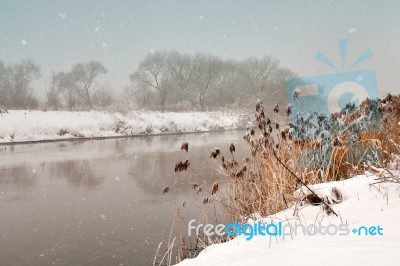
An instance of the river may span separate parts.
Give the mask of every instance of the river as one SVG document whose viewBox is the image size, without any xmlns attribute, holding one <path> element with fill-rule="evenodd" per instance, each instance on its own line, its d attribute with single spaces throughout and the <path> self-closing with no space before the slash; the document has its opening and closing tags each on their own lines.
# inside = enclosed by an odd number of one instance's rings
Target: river
<svg viewBox="0 0 400 266">
<path fill-rule="evenodd" d="M 202 208 L 208 208 L 202 204 L 203 198 L 209 195 L 205 192 L 199 195 L 190 187 L 194 183 L 210 182 L 223 178 L 218 172 L 218 165 L 210 159 L 210 152 L 215 146 L 220 148 L 227 155 L 230 143 L 235 143 L 238 153 L 244 151 L 245 145 L 242 139 L 243 131 L 227 131 L 225 132 L 137 137 L 116 139 L 57 142 L 0 146 L 0 256 L 2 265 L 151 265 L 158 245 L 162 241 L 167 242 L 175 212 L 179 208 L 180 215 L 187 220 L 198 217 Z M 174 163 L 187 158 L 192 162 L 189 170 L 180 174 L 174 173 Z M 189 153 L 180 150 L 180 146 L 185 141 L 189 142 Z M 169 192 L 164 194 L 162 189 L 169 185 Z"/>
</svg>

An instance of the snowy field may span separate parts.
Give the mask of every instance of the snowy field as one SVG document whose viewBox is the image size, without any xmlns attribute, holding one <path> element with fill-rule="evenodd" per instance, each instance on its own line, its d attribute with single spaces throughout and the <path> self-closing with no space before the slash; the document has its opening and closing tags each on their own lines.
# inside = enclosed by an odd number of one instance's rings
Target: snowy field
<svg viewBox="0 0 400 266">
<path fill-rule="evenodd" d="M 281 237 L 256 236 L 248 242 L 243 235 L 225 243 L 210 246 L 203 250 L 197 258 L 181 262 L 178 266 L 227 265 L 231 266 L 254 265 L 322 265 L 326 266 L 365 265 L 400 265 L 399 247 L 400 241 L 399 219 L 400 215 L 400 197 L 399 184 L 391 183 L 372 184 L 376 182 L 377 176 L 367 171 L 364 175 L 360 175 L 345 181 L 314 185 L 314 190 L 321 196 L 332 197 L 332 188 L 335 187 L 341 191 L 344 200 L 340 203 L 332 205 L 334 211 L 338 213 L 339 217 L 323 215 L 320 206 L 304 205 L 301 209 L 298 216 L 293 216 L 294 208 L 290 208 L 271 217 L 261 219 L 267 223 L 282 221 L 283 224 L 289 224 L 318 225 L 327 226 L 331 224 L 337 225 L 343 222 L 351 230 L 348 235 L 316 235 L 312 236 L 303 234 Z M 355 228 L 377 226 L 383 227 L 382 235 L 366 235 L 363 230 L 360 234 L 351 232 Z M 387 171 L 381 170 L 381 174 L 390 175 Z"/>
<path fill-rule="evenodd" d="M 127 114 L 103 112 L 98 111 L 82 112 L 52 111 L 37 111 L 11 110 L 7 113 L 0 114 L 0 143 L 52 140 L 62 139 L 79 138 L 114 137 L 118 136 L 139 135 L 145 135 L 169 133 L 202 132 L 218 130 L 238 129 L 246 127 L 249 122 L 248 116 L 244 115 L 223 113 L 224 112 L 197 112 L 179 113 L 139 112 L 134 111 Z"/>
</svg>

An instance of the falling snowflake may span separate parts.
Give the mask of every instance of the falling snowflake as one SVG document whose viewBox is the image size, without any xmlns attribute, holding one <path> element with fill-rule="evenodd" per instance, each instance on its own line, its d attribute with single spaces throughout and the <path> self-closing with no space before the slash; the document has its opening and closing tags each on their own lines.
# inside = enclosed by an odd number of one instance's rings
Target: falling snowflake
<svg viewBox="0 0 400 266">
<path fill-rule="evenodd" d="M 100 31 L 99 30 L 99 27 L 97 27 L 93 30 L 96 32 Z"/>
<path fill-rule="evenodd" d="M 58 16 L 62 18 L 65 18 L 67 16 L 65 15 L 67 14 L 58 12 Z"/>
<path fill-rule="evenodd" d="M 348 33 L 352 34 L 352 33 L 356 32 L 357 29 L 353 27 L 352 29 L 351 27 L 348 31 Z"/>
<path fill-rule="evenodd" d="M 22 45 L 26 46 L 27 45 L 27 41 L 24 39 L 22 39 L 21 42 Z"/>
<path fill-rule="evenodd" d="M 200 20 L 203 20 L 203 16 L 201 14 L 199 17 Z"/>
</svg>

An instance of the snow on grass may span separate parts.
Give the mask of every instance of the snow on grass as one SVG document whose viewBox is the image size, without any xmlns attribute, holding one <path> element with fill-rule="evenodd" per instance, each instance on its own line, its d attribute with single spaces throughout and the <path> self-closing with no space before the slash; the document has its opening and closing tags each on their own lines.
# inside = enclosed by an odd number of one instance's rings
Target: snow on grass
<svg viewBox="0 0 400 266">
<path fill-rule="evenodd" d="M 141 112 L 135 111 L 127 114 L 102 112 L 97 111 L 83 112 L 51 111 L 46 112 L 40 111 L 9 110 L 8 113 L 0 114 L 0 143 L 50 140 L 76 138 L 82 137 L 87 138 L 155 134 L 170 133 L 201 132 L 217 130 L 222 130 L 242 128 L 247 126 L 249 119 L 242 115 L 229 114 L 221 112 L 164 113 L 154 112 Z"/>
<path fill-rule="evenodd" d="M 351 232 L 345 236 L 318 235 L 310 236 L 302 235 L 281 237 L 255 236 L 250 241 L 246 241 L 244 236 L 239 236 L 228 242 L 221 244 L 216 244 L 208 247 L 200 253 L 198 257 L 181 262 L 178 266 L 223 265 L 233 266 L 238 265 L 328 265 L 400 265 L 399 247 L 400 239 L 399 221 L 400 215 L 400 197 L 399 184 L 391 183 L 385 183 L 372 185 L 377 177 L 367 172 L 366 173 L 344 181 L 314 185 L 313 187 L 320 196 L 331 196 L 332 187 L 338 188 L 343 196 L 343 201 L 339 204 L 332 205 L 334 210 L 339 213 L 339 217 L 322 215 L 321 206 L 304 205 L 301 209 L 298 216 L 294 216 L 294 207 L 290 208 L 271 217 L 264 218 L 262 222 L 281 221 L 285 224 L 289 223 L 293 225 L 300 222 L 304 225 L 319 224 L 326 226 L 333 224 L 338 225 L 342 222 L 347 225 L 350 230 L 364 226 L 381 226 L 383 230 L 383 235 L 368 236 L 355 234 Z"/>
</svg>

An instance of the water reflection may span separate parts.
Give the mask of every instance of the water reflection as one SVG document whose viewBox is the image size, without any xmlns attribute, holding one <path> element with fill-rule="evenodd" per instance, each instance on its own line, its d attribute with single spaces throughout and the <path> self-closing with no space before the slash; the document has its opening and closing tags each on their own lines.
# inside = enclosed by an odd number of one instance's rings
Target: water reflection
<svg viewBox="0 0 400 266">
<path fill-rule="evenodd" d="M 24 166 L 20 166 L 5 168 L 0 168 L 0 189 L 24 189 L 28 188 L 32 186 L 36 183 L 38 175 L 36 169 L 32 169 L 31 167 L 23 165 Z"/>
<path fill-rule="evenodd" d="M 95 174 L 89 162 L 85 160 L 86 161 L 65 161 L 55 162 L 49 163 L 49 178 L 65 178 L 69 184 L 75 187 L 80 188 L 84 188 L 93 189 L 98 188 L 100 184 L 104 181 L 105 177 L 98 174 Z"/>
<path fill-rule="evenodd" d="M 177 208 L 181 209 L 181 214 L 186 220 L 196 218 L 200 211 L 198 207 L 205 208 L 202 204 L 203 195 L 197 195 L 189 186 L 194 183 L 200 184 L 219 178 L 216 168 L 210 167 L 209 151 L 214 147 L 227 148 L 231 142 L 236 143 L 238 157 L 241 149 L 242 132 L 226 132 L 222 133 L 179 135 L 118 139 L 31 144 L 11 146 L 1 152 L 0 171 L 0 257 L 4 265 L 146 265 L 151 264 L 155 250 L 160 241 L 168 239 L 174 214 Z M 173 173 L 175 163 L 190 157 L 191 165 L 189 171 L 178 174 Z M 180 146 L 185 140 L 190 143 L 189 154 L 180 151 Z M 170 186 L 169 193 L 162 195 L 163 186 Z M 186 208 L 182 208 L 182 203 L 187 200 Z"/>
</svg>

